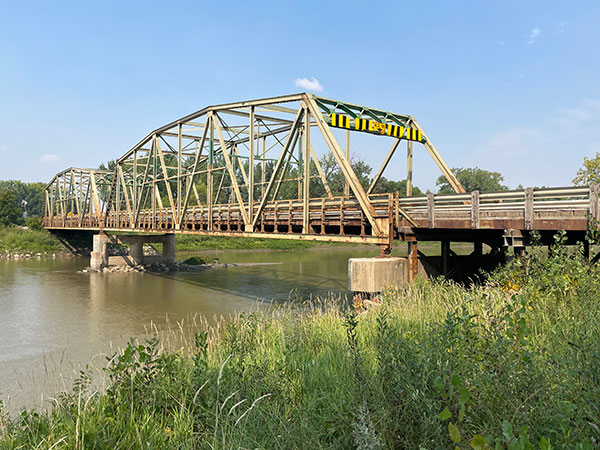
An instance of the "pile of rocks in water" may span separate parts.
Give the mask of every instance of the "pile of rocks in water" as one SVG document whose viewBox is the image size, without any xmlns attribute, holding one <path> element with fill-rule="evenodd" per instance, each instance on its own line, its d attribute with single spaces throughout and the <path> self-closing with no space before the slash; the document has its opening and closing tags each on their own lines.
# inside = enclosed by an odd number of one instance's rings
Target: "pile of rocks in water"
<svg viewBox="0 0 600 450">
<path fill-rule="evenodd" d="M 46 252 L 43 253 L 39 252 L 36 253 L 32 252 L 28 253 L 26 252 L 16 251 L 12 252 L 7 250 L 0 254 L 0 259 L 16 259 L 14 260 L 23 259 L 40 259 L 44 257 L 49 257 L 54 258 L 58 257 L 56 253 L 49 254 Z"/>
<path fill-rule="evenodd" d="M 189 265 L 181 261 L 177 261 L 174 263 L 169 264 L 161 263 L 134 265 L 127 265 L 109 266 L 99 269 L 86 268 L 81 271 L 83 273 L 120 273 L 143 272 L 157 273 L 175 271 L 191 271 L 204 269 L 210 267 L 204 264 L 196 265 Z"/>
</svg>

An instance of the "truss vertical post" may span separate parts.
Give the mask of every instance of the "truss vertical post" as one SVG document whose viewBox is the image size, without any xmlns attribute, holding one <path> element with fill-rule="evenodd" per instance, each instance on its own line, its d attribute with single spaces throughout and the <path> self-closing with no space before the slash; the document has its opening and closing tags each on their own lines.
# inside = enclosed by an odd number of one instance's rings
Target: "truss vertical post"
<svg viewBox="0 0 600 450">
<path fill-rule="evenodd" d="M 407 172 L 406 195 L 408 196 L 412 196 L 413 184 L 412 186 L 413 174 L 413 143 L 411 140 L 407 140 Z"/>
<path fill-rule="evenodd" d="M 138 175 L 137 171 L 138 161 L 138 150 L 136 149 L 133 155 L 133 169 L 132 192 L 132 196 L 133 218 L 133 222 L 137 221 L 138 208 L 137 204 L 138 194 L 139 196 L 138 189 L 138 183 L 137 179 Z"/>
<path fill-rule="evenodd" d="M 98 194 L 98 190 L 95 177 L 96 172 L 92 170 L 90 173 L 91 195 L 95 211 L 95 214 L 99 223 L 102 224 L 101 211 L 100 202 Z"/>
<path fill-rule="evenodd" d="M 212 116 L 208 116 L 207 120 L 210 122 L 209 154 L 208 164 L 207 169 L 207 195 L 208 217 L 208 231 L 212 231 L 213 227 L 213 176 L 214 154 L 214 121 Z"/>
<path fill-rule="evenodd" d="M 350 129 L 346 130 L 346 158 L 349 163 L 350 161 Z M 348 182 L 346 178 L 344 188 L 344 196 L 349 198 L 350 194 L 350 187 Z"/>
<path fill-rule="evenodd" d="M 297 183 L 297 199 L 300 200 L 302 199 L 302 182 L 300 174 L 303 173 L 303 155 L 302 151 L 303 147 L 303 138 L 304 130 L 301 129 L 300 132 L 298 146 L 298 160 Z"/>
<path fill-rule="evenodd" d="M 305 123 L 304 130 L 304 162 L 303 185 L 303 192 L 302 196 L 303 200 L 303 234 L 308 234 L 310 231 L 310 162 L 311 158 L 310 153 L 310 112 L 305 108 L 305 115 L 304 119 Z"/>
<path fill-rule="evenodd" d="M 249 177 L 247 189 L 248 189 L 248 221 L 245 227 L 246 232 L 253 232 L 252 222 L 253 224 L 254 195 L 254 163 L 255 141 L 255 123 L 254 119 L 255 107 L 251 105 L 250 110 L 250 119 L 249 150 L 250 154 L 249 163 Z"/>
<path fill-rule="evenodd" d="M 263 139 L 262 159 L 261 176 L 261 201 L 264 196 L 265 190 L 266 177 L 265 173 L 266 167 L 266 136 L 264 136 Z M 254 224 L 254 219 L 253 222 Z"/>
<path fill-rule="evenodd" d="M 152 159 L 151 157 L 152 163 L 152 183 L 151 192 L 152 214 L 152 224 L 153 228 L 156 227 L 156 199 L 157 195 L 156 194 L 157 190 L 156 181 L 156 157 L 155 153 L 156 145 L 156 135 L 154 135 L 152 140 L 151 151 Z M 150 153 L 149 156 L 150 159 Z"/>
<path fill-rule="evenodd" d="M 177 209 L 177 214 L 175 218 L 175 229 L 179 229 L 182 221 L 182 185 L 183 181 L 182 172 L 182 123 L 178 123 L 178 145 L 177 168 Z"/>
</svg>

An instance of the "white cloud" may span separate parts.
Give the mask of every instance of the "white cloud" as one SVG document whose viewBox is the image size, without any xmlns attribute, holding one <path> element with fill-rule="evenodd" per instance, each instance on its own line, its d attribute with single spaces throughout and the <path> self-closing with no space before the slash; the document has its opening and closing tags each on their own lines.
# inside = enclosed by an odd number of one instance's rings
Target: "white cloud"
<svg viewBox="0 0 600 450">
<path fill-rule="evenodd" d="M 45 163 L 51 163 L 59 161 L 60 157 L 58 155 L 52 154 L 45 154 L 41 156 L 40 161 L 40 162 Z"/>
<path fill-rule="evenodd" d="M 310 79 L 306 78 L 297 78 L 294 83 L 296 87 L 299 87 L 305 90 L 310 91 L 319 92 L 323 92 L 324 88 L 316 78 L 312 77 Z"/>
<path fill-rule="evenodd" d="M 535 43 L 536 39 L 538 38 L 541 33 L 541 31 L 538 27 L 534 27 L 531 31 L 528 37 L 527 44 L 527 45 L 531 45 Z"/>
</svg>

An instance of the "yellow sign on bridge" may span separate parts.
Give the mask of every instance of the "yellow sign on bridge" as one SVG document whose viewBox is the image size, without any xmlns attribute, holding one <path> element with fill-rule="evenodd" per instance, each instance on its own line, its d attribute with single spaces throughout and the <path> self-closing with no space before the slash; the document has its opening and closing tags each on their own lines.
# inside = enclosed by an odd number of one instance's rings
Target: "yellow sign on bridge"
<svg viewBox="0 0 600 450">
<path fill-rule="evenodd" d="M 377 134 L 385 135 L 420 142 L 424 142 L 421 130 L 390 124 L 386 124 L 363 118 L 357 118 L 353 119 L 347 116 L 334 113 L 331 116 L 331 125 L 338 128 L 351 129 Z"/>
</svg>

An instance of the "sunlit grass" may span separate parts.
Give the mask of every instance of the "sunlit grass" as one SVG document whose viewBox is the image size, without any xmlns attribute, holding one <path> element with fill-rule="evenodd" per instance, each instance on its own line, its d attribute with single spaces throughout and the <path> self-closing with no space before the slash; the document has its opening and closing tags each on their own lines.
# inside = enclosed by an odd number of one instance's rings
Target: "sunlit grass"
<svg viewBox="0 0 600 450">
<path fill-rule="evenodd" d="M 13 252 L 17 251 L 34 253 L 55 252 L 64 251 L 65 249 L 55 237 L 45 230 L 28 230 L 15 227 L 0 227 L 0 253 L 5 252 Z"/>
<path fill-rule="evenodd" d="M 598 299 L 600 269 L 584 260 L 578 253 L 556 250 L 552 258 L 534 255 L 500 270 L 483 285 L 468 289 L 452 283 L 421 280 L 409 286 L 387 290 L 370 309 L 335 297 L 310 304 L 278 305 L 269 310 L 220 319 L 213 326 L 200 316 L 168 325 L 166 329 L 148 328 L 149 341 L 134 341 L 112 357 L 100 383 L 82 373 L 73 390 L 60 396 L 49 413 L 29 411 L 10 420 L 5 413 L 0 420 L 0 448 L 177 448 L 500 448 L 509 449 L 566 448 L 593 449 L 600 436 L 600 305 Z"/>
</svg>

